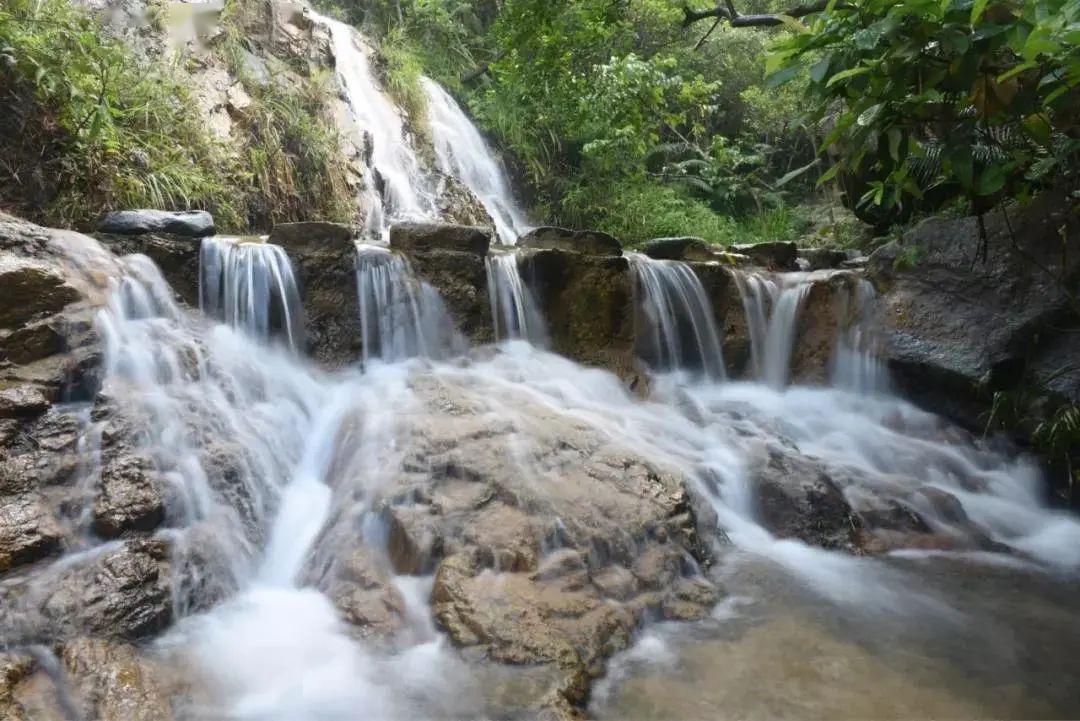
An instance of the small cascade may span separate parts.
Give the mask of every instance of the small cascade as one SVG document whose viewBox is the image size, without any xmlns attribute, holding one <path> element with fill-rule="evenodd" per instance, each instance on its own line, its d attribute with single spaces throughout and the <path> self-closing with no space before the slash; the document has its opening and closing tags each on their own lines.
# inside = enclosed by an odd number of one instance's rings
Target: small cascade
<svg viewBox="0 0 1080 721">
<path fill-rule="evenodd" d="M 882 340 L 877 315 L 876 293 L 872 284 L 864 278 L 859 278 L 845 307 L 833 360 L 831 379 L 833 386 L 859 393 L 880 393 L 888 390 L 888 371 L 881 352 Z"/>
<path fill-rule="evenodd" d="M 787 283 L 779 286 L 773 304 L 764 345 L 762 381 L 776 388 L 781 388 L 787 385 L 790 376 L 792 355 L 798 331 L 798 321 L 811 285 L 805 278 L 790 278 Z"/>
<path fill-rule="evenodd" d="M 755 378 L 762 378 L 764 370 L 764 353 L 768 328 L 769 312 L 777 292 L 776 284 L 770 279 L 760 274 L 751 274 L 737 273 L 735 277 L 747 321 L 751 345 L 751 375 Z"/>
<path fill-rule="evenodd" d="M 304 315 L 297 284 L 290 262 L 282 247 L 260 241 L 252 242 L 239 238 L 217 236 L 203 239 L 200 254 L 200 306 L 205 314 L 240 329 L 259 339 L 267 339 L 274 334 L 281 334 L 293 350 L 300 350 L 304 341 Z"/>
<path fill-rule="evenodd" d="M 760 273 L 738 273 L 736 279 L 750 334 L 753 377 L 775 388 L 784 388 L 787 384 L 790 376 L 792 356 L 798 331 L 799 318 L 812 285 L 809 274 L 791 273 L 776 277 Z"/>
<path fill-rule="evenodd" d="M 490 254 L 486 259 L 486 267 L 489 297 L 497 341 L 514 340 L 526 340 L 535 345 L 546 346 L 547 336 L 543 317 L 530 290 L 525 284 L 520 274 L 516 255 L 509 253 Z"/>
<path fill-rule="evenodd" d="M 370 176 L 367 180 L 363 200 L 368 235 L 375 238 L 385 238 L 391 223 L 400 220 L 429 220 L 439 217 L 433 184 L 407 138 L 401 113 L 379 85 L 371 68 L 367 47 L 361 47 L 362 39 L 354 28 L 342 22 L 312 13 L 313 19 L 329 29 L 337 62 L 338 78 L 357 126 L 370 135 L 372 148 L 369 163 Z"/>
<path fill-rule="evenodd" d="M 700 280 L 686 264 L 678 261 L 656 260 L 639 253 L 628 253 L 633 272 L 640 326 L 644 326 L 644 332 L 638 333 L 638 354 L 656 370 L 691 370 L 700 372 L 709 379 L 721 380 L 726 377 L 722 353 L 721 336 L 711 305 Z"/>
<path fill-rule="evenodd" d="M 460 180 L 481 202 L 494 221 L 499 241 L 505 245 L 514 245 L 522 234 L 528 230 L 529 224 L 524 213 L 512 195 L 510 182 L 503 167 L 477 129 L 457 103 L 441 85 L 425 77 L 422 82 L 428 98 L 428 113 L 438 164 L 441 171 Z"/>
<path fill-rule="evenodd" d="M 374 359 L 390 362 L 416 357 L 436 358 L 443 357 L 461 348 L 463 342 L 454 325 L 437 290 L 417 278 L 404 258 L 380 246 L 358 245 L 356 269 L 363 349 L 362 356 L 365 364 Z"/>
</svg>

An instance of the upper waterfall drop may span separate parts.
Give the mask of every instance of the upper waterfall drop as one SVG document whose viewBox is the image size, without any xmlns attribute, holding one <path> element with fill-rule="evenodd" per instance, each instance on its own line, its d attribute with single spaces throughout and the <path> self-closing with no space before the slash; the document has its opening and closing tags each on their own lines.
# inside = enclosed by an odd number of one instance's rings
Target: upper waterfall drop
<svg viewBox="0 0 1080 721">
<path fill-rule="evenodd" d="M 385 238 L 391 222 L 401 220 L 433 220 L 439 216 L 434 184 L 408 140 L 400 112 L 378 83 L 372 70 L 367 52 L 357 44 L 362 39 L 354 28 L 342 22 L 312 12 L 315 21 L 329 28 L 337 62 L 338 78 L 357 126 L 370 135 L 372 147 L 369 168 L 378 178 L 377 187 L 372 177 L 366 178 L 363 202 L 367 216 L 366 229 L 372 237 Z"/>
<path fill-rule="evenodd" d="M 723 359 L 721 333 L 707 295 L 699 279 L 685 263 L 678 261 L 656 260 L 640 253 L 628 253 L 635 280 L 635 296 L 643 332 L 638 333 L 638 353 L 656 370 L 696 370 L 712 381 L 727 378 Z"/>
<path fill-rule="evenodd" d="M 258 339 L 266 339 L 279 332 L 293 351 L 300 350 L 304 343 L 304 313 L 297 284 L 289 258 L 282 248 L 262 241 L 248 242 L 240 238 L 216 236 L 203 239 L 200 252 L 199 288 L 201 309 L 209 316 L 241 329 Z"/>
<path fill-rule="evenodd" d="M 510 181 L 505 170 L 478 130 L 454 99 L 442 86 L 429 78 L 423 78 L 422 83 L 427 94 L 429 119 L 438 163 L 440 170 L 459 179 L 480 201 L 494 221 L 498 240 L 505 245 L 514 245 L 519 237 L 531 227 L 526 215 L 513 196 Z"/>
</svg>

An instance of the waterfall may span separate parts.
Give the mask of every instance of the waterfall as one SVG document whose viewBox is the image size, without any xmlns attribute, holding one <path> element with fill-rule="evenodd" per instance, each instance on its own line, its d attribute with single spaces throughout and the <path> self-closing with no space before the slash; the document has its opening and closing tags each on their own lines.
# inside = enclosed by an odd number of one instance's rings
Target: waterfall
<svg viewBox="0 0 1080 721">
<path fill-rule="evenodd" d="M 798 333 L 798 320 L 812 285 L 807 274 L 792 273 L 781 276 L 777 279 L 758 273 L 737 273 L 736 280 L 747 322 L 751 344 L 753 376 L 777 389 L 787 385 L 790 376 L 792 356 Z"/>
<path fill-rule="evenodd" d="M 252 242 L 238 238 L 216 236 L 203 239 L 200 252 L 199 288 L 201 309 L 206 314 L 244 331 L 256 338 L 268 339 L 274 331 L 283 334 L 290 348 L 297 351 L 304 343 L 304 315 L 297 284 L 289 259 L 281 247 L 260 241 Z"/>
<path fill-rule="evenodd" d="M 722 354 L 721 337 L 710 302 L 700 281 L 687 264 L 678 261 L 656 260 L 639 253 L 628 253 L 628 257 L 634 273 L 638 311 L 646 331 L 639 334 L 639 354 L 656 370 L 675 370 L 688 369 L 701 372 L 706 378 L 720 380 L 726 377 Z"/>
<path fill-rule="evenodd" d="M 374 359 L 391 362 L 413 357 L 442 357 L 460 348 L 463 342 L 446 310 L 444 303 L 434 288 L 414 275 L 408 264 L 402 257 L 380 246 L 358 245 L 356 266 L 363 360 L 365 364 Z"/>
<path fill-rule="evenodd" d="M 768 328 L 769 310 L 777 291 L 776 284 L 770 279 L 755 273 L 748 274 L 736 273 L 735 278 L 746 318 L 751 348 L 751 377 L 761 378 L 764 371 L 764 355 Z"/>
<path fill-rule="evenodd" d="M 781 286 L 773 304 L 764 346 L 762 380 L 775 388 L 782 388 L 787 384 L 790 374 L 792 356 L 798 331 L 798 320 L 812 284 L 798 277 L 791 282 Z"/>
<path fill-rule="evenodd" d="M 345 23 L 312 13 L 313 19 L 328 28 L 332 38 L 338 78 L 356 125 L 370 136 L 372 148 L 362 201 L 366 215 L 366 231 L 374 238 L 385 238 L 391 223 L 400 220 L 430 220 L 439 217 L 434 186 L 407 138 L 400 111 L 380 87 L 372 71 L 367 47 L 361 47 L 362 40 L 356 30 Z"/>
<path fill-rule="evenodd" d="M 834 354 L 831 381 L 834 386 L 860 393 L 880 393 L 888 390 L 888 370 L 881 354 L 882 340 L 877 315 L 876 293 L 872 284 L 864 278 L 857 278 L 850 298 L 846 299 Z"/>
<path fill-rule="evenodd" d="M 486 257 L 486 267 L 489 297 L 497 341 L 523 339 L 540 346 L 546 345 L 547 336 L 543 317 L 530 290 L 524 283 L 520 273 L 516 255 L 509 253 L 493 253 Z"/>
<path fill-rule="evenodd" d="M 519 237 L 530 228 L 524 213 L 512 195 L 510 182 L 503 167 L 475 126 L 445 89 L 430 79 L 424 78 L 423 83 L 428 99 L 428 115 L 439 168 L 448 175 L 458 178 L 481 202 L 494 221 L 499 241 L 505 245 L 514 245 Z"/>
</svg>

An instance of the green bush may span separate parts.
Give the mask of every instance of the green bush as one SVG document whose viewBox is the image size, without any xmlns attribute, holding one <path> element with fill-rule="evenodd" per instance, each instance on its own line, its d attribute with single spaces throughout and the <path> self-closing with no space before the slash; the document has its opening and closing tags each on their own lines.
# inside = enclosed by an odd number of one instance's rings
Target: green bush
<svg viewBox="0 0 1080 721">
<path fill-rule="evenodd" d="M 47 224 L 86 226 L 103 210 L 147 206 L 170 209 L 209 209 L 225 228 L 242 225 L 225 149 L 208 135 L 185 88 L 175 79 L 169 66 L 142 61 L 121 44 L 105 36 L 92 18 L 65 0 L 9 0 L 0 12 L 0 103 L 11 110 L 0 123 L 0 153 L 9 182 L 2 183 L 0 202 Z"/>
</svg>

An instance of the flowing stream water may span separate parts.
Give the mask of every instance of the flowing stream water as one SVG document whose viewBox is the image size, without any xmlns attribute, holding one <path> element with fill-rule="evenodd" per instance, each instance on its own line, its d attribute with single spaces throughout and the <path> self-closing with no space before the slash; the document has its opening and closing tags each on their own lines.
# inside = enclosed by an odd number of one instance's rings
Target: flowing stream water
<svg viewBox="0 0 1080 721">
<path fill-rule="evenodd" d="M 272 246 L 217 240 L 203 248 L 204 317 L 177 306 L 156 268 L 144 257 L 127 258 L 111 302 L 96 321 L 105 342 L 104 394 L 146 428 L 139 443 L 169 484 L 170 520 L 157 534 L 170 541 L 178 623 L 154 648 L 183 671 L 194 691 L 180 718 L 267 721 L 501 717 L 521 712 L 512 700 L 522 689 L 488 665 L 449 647 L 429 615 L 430 577 L 390 575 L 404 602 L 403 625 L 388 646 L 358 640 L 319 581 L 345 555 L 364 552 L 386 567 L 386 528 L 372 509 L 400 473 L 416 471 L 409 440 L 439 425 L 495 421 L 507 445 L 486 460 L 540 494 L 559 482 L 559 470 L 542 463 L 551 428 L 574 428 L 570 437 L 601 438 L 682 476 L 715 516 L 722 563 L 710 572 L 728 591 L 710 620 L 694 624 L 645 626 L 632 648 L 615 658 L 589 709 L 597 718 L 867 717 L 1076 715 L 1080 704 L 1071 670 L 1078 644 L 1075 602 L 1080 564 L 1080 522 L 1044 505 L 1038 467 L 967 436 L 886 391 L 874 356 L 871 291 L 857 286 L 853 325 L 843 330 L 831 387 L 787 386 L 787 366 L 806 283 L 744 278 L 745 288 L 769 288 L 769 326 L 752 333 L 760 367 L 777 369 L 758 382 L 724 381 L 717 325 L 700 285 L 683 264 L 632 258 L 657 373 L 648 399 L 634 395 L 612 374 L 576 364 L 527 342 L 544 328 L 510 254 L 490 258 L 492 304 L 502 345 L 469 351 L 436 293 L 398 256 L 382 248 L 358 247 L 357 275 L 365 354 L 363 367 L 325 372 L 289 350 L 264 344 L 271 317 L 300 318 L 287 261 Z M 776 536 L 761 519 L 754 477 L 769 463 L 796 464 L 796 473 L 827 474 L 854 507 L 890 500 L 915 509 L 950 546 L 863 558 Z M 42 577 L 112 547 L 110 542 L 92 541 L 42 572 Z M 743 293 L 751 328 L 766 317 L 764 297 L 751 290 Z M 38 604 L 33 582 L 20 597 L 27 619 Z M 956 505 L 936 503 L 945 492 Z"/>
<path fill-rule="evenodd" d="M 529 229 L 530 225 L 524 212 L 515 199 L 505 170 L 476 127 L 444 88 L 428 78 L 422 80 L 428 100 L 428 117 L 440 169 L 446 174 L 457 178 L 479 199 L 494 222 L 498 241 L 505 245 L 515 245 L 519 237 Z"/>
</svg>

